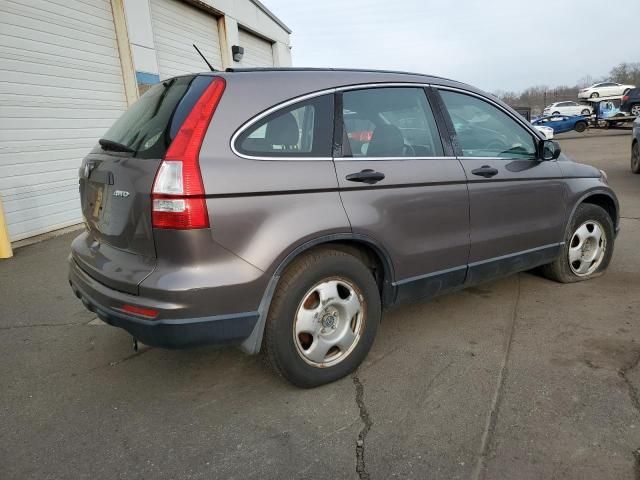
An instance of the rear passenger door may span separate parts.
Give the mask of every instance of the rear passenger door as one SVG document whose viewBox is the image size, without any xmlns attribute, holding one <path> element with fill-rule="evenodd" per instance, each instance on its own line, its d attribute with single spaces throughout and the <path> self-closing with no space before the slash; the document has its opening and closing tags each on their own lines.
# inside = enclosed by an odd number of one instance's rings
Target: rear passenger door
<svg viewBox="0 0 640 480">
<path fill-rule="evenodd" d="M 468 178 L 470 202 L 470 223 L 471 238 L 468 283 L 474 283 L 551 261 L 557 254 L 563 235 L 565 213 L 564 200 L 564 181 L 557 161 L 542 161 L 538 155 L 539 139 L 515 117 L 493 101 L 475 94 L 441 87 L 440 94 L 444 111 L 448 113 L 448 126 L 452 133 L 454 146 Z"/>
<path fill-rule="evenodd" d="M 431 296 L 464 282 L 469 246 L 469 203 L 464 170 L 448 145 L 442 141 L 425 88 L 417 87 L 380 86 L 375 88 L 349 88 L 337 93 L 337 112 L 343 116 L 338 120 L 336 141 L 342 139 L 342 150 L 336 155 L 335 162 L 341 197 L 354 233 L 370 238 L 387 251 L 392 260 L 399 299 Z"/>
</svg>

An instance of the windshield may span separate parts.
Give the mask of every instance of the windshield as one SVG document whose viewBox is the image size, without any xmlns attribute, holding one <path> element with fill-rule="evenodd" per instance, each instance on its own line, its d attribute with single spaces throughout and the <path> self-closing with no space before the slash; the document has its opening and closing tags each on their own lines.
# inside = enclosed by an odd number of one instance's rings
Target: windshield
<svg viewBox="0 0 640 480">
<path fill-rule="evenodd" d="M 128 147 L 134 151 L 134 156 L 142 158 L 163 158 L 170 141 L 168 127 L 176 107 L 183 97 L 194 77 L 189 76 L 170 79 L 155 85 L 150 89 L 118 119 L 102 138 Z"/>
</svg>

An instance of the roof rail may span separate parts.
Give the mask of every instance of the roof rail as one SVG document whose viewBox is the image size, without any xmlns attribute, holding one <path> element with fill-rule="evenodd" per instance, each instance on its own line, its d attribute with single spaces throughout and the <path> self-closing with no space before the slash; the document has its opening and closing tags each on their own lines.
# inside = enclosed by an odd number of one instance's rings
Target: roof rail
<svg viewBox="0 0 640 480">
<path fill-rule="evenodd" d="M 391 70 L 373 69 L 347 68 L 334 68 L 312 67 L 264 67 L 242 68 L 234 68 L 230 67 L 225 70 L 227 72 L 266 72 L 273 71 L 277 72 L 282 71 L 302 72 L 307 71 L 320 71 L 329 72 L 333 71 L 338 72 L 352 72 L 375 73 L 398 74 L 422 76 L 427 76 L 433 78 L 437 78 L 445 80 L 452 80 L 447 78 L 438 76 L 412 72 Z"/>
</svg>

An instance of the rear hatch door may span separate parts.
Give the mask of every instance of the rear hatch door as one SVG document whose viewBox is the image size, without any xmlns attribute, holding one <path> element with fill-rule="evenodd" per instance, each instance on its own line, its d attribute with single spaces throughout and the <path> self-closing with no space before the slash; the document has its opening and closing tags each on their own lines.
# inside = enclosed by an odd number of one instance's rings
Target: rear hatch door
<svg viewBox="0 0 640 480">
<path fill-rule="evenodd" d="M 151 216 L 151 193 L 156 173 L 168 147 L 194 102 L 211 81 L 211 77 L 191 75 L 169 79 L 153 86 L 128 110 L 117 121 L 105 134 L 90 154 L 83 160 L 79 173 L 82 210 L 88 233 L 82 241 L 75 242 L 73 248 L 74 257 L 82 269 L 100 282 L 122 291 L 137 293 L 139 284 L 154 269 L 156 255 Z"/>
</svg>

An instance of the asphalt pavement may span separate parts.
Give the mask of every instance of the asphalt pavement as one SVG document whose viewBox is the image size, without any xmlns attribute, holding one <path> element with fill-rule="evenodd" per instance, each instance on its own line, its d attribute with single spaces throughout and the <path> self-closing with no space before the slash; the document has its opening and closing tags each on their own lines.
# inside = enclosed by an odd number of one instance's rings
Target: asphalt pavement
<svg viewBox="0 0 640 480">
<path fill-rule="evenodd" d="M 114 479 L 137 478 L 170 479 L 406 478 L 453 479 L 640 479 L 640 368 L 640 176 L 629 173 L 630 132 L 591 132 L 586 135 L 558 136 L 564 151 L 576 159 L 605 169 L 620 198 L 623 218 L 612 263 L 606 275 L 588 282 L 563 286 L 528 272 L 428 301 L 405 306 L 386 313 L 372 351 L 355 375 L 311 391 L 294 388 L 273 375 L 258 357 L 247 356 L 234 349 L 201 348 L 182 352 L 143 347 L 136 353 L 127 333 L 96 320 L 73 295 L 66 280 L 66 258 L 74 232 L 15 250 L 15 258 L 0 262 L 0 479 Z"/>
</svg>

